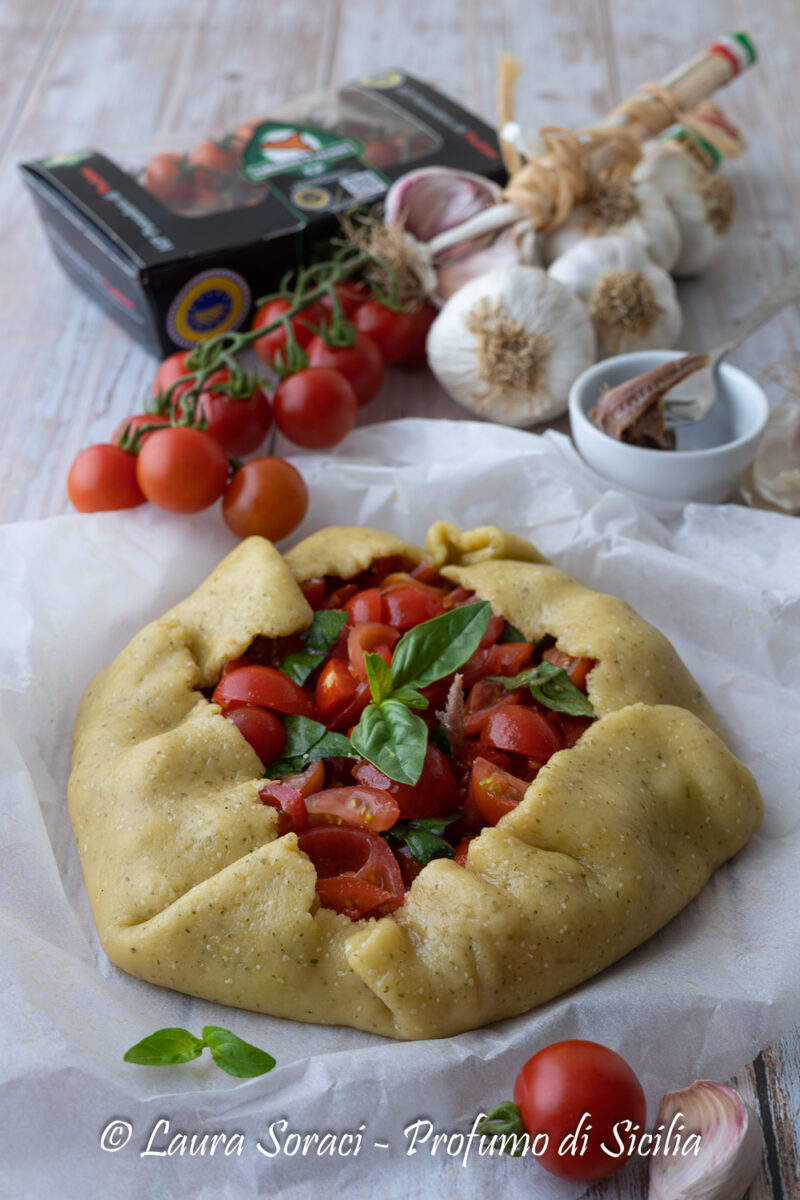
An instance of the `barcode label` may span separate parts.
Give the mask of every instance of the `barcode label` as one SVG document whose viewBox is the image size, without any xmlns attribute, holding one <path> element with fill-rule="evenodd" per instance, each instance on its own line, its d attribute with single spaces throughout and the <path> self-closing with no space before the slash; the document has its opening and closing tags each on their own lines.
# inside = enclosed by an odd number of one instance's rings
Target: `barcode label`
<svg viewBox="0 0 800 1200">
<path fill-rule="evenodd" d="M 362 170 L 340 176 L 338 181 L 343 188 L 353 197 L 360 200 L 369 199 L 383 193 L 386 189 L 386 182 L 371 170 Z"/>
</svg>

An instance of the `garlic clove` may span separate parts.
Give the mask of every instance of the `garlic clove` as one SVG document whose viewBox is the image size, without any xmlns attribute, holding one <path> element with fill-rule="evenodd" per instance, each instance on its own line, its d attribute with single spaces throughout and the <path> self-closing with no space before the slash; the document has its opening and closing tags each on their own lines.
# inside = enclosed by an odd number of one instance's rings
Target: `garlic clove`
<svg viewBox="0 0 800 1200">
<path fill-rule="evenodd" d="M 535 252 L 535 238 L 528 228 L 529 222 L 521 222 L 516 226 L 508 227 L 499 233 L 471 240 L 450 251 L 443 252 L 436 260 L 436 274 L 437 278 L 434 299 L 442 305 L 459 288 L 473 279 L 492 270 L 522 263 L 532 264 Z"/>
<path fill-rule="evenodd" d="M 666 1094 L 662 1099 L 656 1119 L 656 1129 L 673 1130 L 681 1137 L 679 1149 L 668 1133 L 650 1160 L 650 1182 L 648 1200 L 741 1200 L 758 1172 L 762 1157 L 763 1141 L 760 1125 L 753 1111 L 735 1090 L 723 1084 L 701 1080 L 682 1090 Z"/>
<path fill-rule="evenodd" d="M 478 175 L 442 167 L 428 167 L 409 172 L 398 179 L 390 188 L 385 198 L 384 219 L 388 225 L 402 224 L 406 231 L 419 241 L 427 242 L 438 234 L 461 224 L 500 201 L 501 190 L 498 185 Z"/>
<path fill-rule="evenodd" d="M 683 320 L 675 286 L 669 274 L 650 260 L 642 246 L 629 238 L 609 236 L 581 239 L 550 265 L 549 274 L 570 289 L 588 308 L 597 336 L 601 354 L 616 354 L 651 348 L 669 348 L 677 343 Z"/>
</svg>

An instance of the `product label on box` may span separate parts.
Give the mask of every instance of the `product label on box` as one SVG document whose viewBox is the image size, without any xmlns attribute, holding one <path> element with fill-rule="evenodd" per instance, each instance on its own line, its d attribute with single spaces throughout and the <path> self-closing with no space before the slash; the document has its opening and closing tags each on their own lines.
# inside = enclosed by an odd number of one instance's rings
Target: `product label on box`
<svg viewBox="0 0 800 1200">
<path fill-rule="evenodd" d="M 245 280 L 234 271 L 212 269 L 194 276 L 180 291 L 171 304 L 167 317 L 167 329 L 172 340 L 179 345 L 189 348 L 211 336 L 235 329 L 241 324 L 250 307 L 250 290 Z"/>
<path fill-rule="evenodd" d="M 241 170 L 251 182 L 258 183 L 278 174 L 289 174 L 312 178 L 325 172 L 331 163 L 340 159 L 357 156 L 361 150 L 360 144 L 353 139 L 332 132 L 309 128 L 264 122 L 256 130 L 243 154 Z"/>
</svg>

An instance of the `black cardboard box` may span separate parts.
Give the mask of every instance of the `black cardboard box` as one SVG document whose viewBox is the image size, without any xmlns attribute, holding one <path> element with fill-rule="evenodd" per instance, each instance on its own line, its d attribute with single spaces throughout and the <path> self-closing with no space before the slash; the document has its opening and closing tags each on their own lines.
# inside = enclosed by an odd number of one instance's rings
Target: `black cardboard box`
<svg viewBox="0 0 800 1200">
<path fill-rule="evenodd" d="M 391 69 L 326 94 L 300 99 L 187 152 L 165 151 L 147 157 L 140 151 L 121 151 L 113 159 L 93 149 L 52 156 L 21 166 L 56 256 L 66 273 L 134 337 L 159 356 L 192 346 L 209 336 L 246 325 L 257 297 L 274 290 L 286 272 L 308 261 L 314 245 L 335 233 L 338 213 L 357 205 L 379 203 L 392 181 L 409 170 L 437 164 L 472 172 L 500 181 L 505 178 L 496 136 L 491 128 L 428 85 L 400 71 Z"/>
</svg>

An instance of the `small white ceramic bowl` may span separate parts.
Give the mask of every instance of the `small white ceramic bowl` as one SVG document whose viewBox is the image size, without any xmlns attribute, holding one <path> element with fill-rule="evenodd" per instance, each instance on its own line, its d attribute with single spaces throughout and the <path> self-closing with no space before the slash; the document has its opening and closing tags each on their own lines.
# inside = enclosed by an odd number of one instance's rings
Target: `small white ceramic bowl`
<svg viewBox="0 0 800 1200">
<path fill-rule="evenodd" d="M 597 473 L 627 491 L 659 501 L 720 503 L 730 496 L 739 477 L 754 456 L 769 413 L 767 397 L 754 379 L 737 367 L 722 363 L 718 373 L 718 397 L 711 411 L 702 420 L 676 428 L 677 449 L 670 451 L 638 447 L 618 441 L 596 428 L 587 415 L 604 390 L 658 367 L 666 361 L 683 356 L 683 351 L 647 350 L 610 357 L 588 368 L 573 383 L 568 400 L 572 436 L 582 457 Z M 686 380 L 687 391 L 692 377 Z"/>
</svg>

